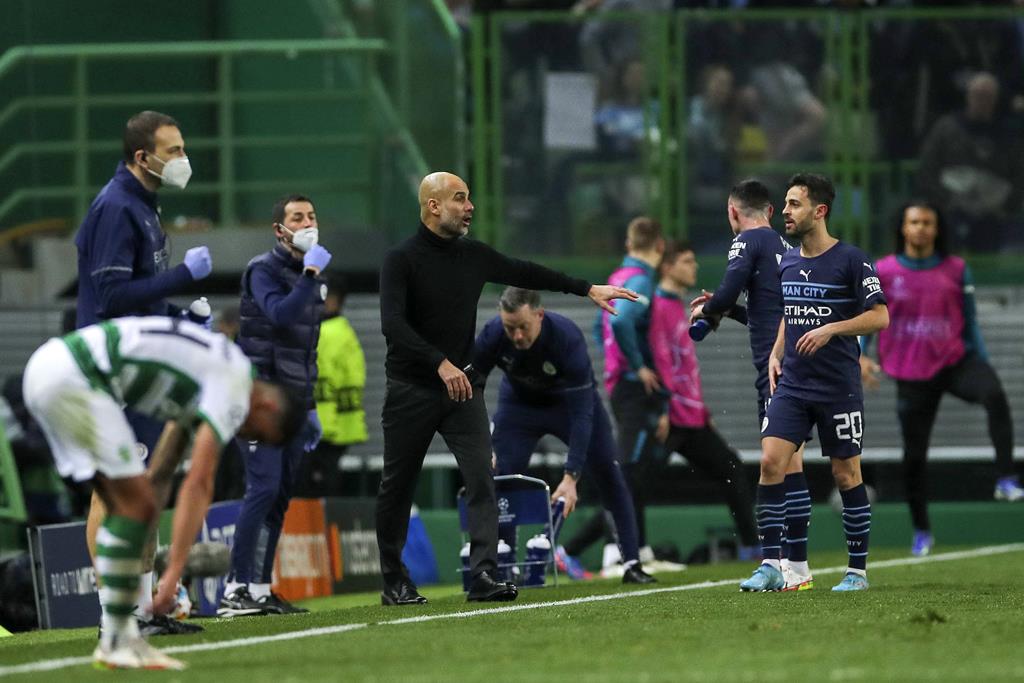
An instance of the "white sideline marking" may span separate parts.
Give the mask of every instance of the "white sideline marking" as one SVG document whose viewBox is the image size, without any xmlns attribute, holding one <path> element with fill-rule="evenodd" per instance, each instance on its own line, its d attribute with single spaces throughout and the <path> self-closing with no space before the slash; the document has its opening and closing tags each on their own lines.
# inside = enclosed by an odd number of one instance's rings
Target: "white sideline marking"
<svg viewBox="0 0 1024 683">
<path fill-rule="evenodd" d="M 185 653 L 226 649 L 333 634 L 364 629 L 371 626 L 401 625 L 447 619 L 458 619 L 503 613 L 605 601 L 664 593 L 703 589 L 737 584 L 743 578 L 736 578 L 607 594 L 587 596 L 555 601 L 516 604 L 499 607 L 418 616 L 372 623 L 357 623 L 308 629 L 271 635 L 161 648 L 166 654 Z M 1024 543 L 1009 544 L 983 547 L 971 550 L 942 553 L 924 557 L 912 557 L 870 562 L 870 570 L 885 568 L 973 558 L 1024 551 Z M 91 657 L 73 657 L 51 660 L 43 660 L 17 665 L 0 667 L 0 676 L 48 671 L 92 663 Z M 845 572 L 846 565 L 813 570 L 815 575 L 822 575 Z"/>
</svg>

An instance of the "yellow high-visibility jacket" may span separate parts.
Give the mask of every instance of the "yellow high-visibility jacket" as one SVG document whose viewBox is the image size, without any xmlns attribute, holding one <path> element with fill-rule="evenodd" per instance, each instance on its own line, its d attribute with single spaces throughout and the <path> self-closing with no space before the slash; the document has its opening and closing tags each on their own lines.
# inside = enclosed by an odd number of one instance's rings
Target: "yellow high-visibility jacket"
<svg viewBox="0 0 1024 683">
<path fill-rule="evenodd" d="M 349 321 L 341 315 L 322 321 L 318 346 L 318 378 L 316 386 L 317 411 L 323 430 L 322 440 L 333 444 L 344 445 L 365 442 L 367 438 L 363 394 L 366 380 L 365 357 L 357 337 Z"/>
</svg>

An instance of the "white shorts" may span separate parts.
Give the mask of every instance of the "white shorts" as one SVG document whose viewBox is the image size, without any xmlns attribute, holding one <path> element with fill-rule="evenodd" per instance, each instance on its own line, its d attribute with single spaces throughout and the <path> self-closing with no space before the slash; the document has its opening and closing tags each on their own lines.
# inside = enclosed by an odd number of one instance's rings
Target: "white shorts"
<svg viewBox="0 0 1024 683">
<path fill-rule="evenodd" d="M 143 475 L 146 467 L 136 446 L 136 439 L 120 405 L 104 390 L 92 387 L 76 363 L 68 347 L 59 339 L 50 339 L 33 354 L 25 368 L 23 389 L 25 404 L 42 429 L 50 446 L 58 472 L 77 481 L 88 481 L 98 472 L 113 480 Z"/>
</svg>

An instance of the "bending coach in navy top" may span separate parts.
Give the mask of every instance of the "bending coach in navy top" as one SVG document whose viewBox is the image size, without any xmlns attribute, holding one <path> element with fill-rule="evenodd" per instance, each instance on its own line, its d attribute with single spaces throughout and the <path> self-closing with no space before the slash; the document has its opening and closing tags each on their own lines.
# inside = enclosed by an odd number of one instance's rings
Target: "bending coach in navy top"
<svg viewBox="0 0 1024 683">
<path fill-rule="evenodd" d="M 762 424 L 762 453 L 757 512 L 764 562 L 740 587 L 749 591 L 781 590 L 785 585 L 780 566 L 781 537 L 785 518 L 785 495 L 784 474 L 791 458 L 813 425 L 817 428 L 823 454 L 831 459 L 832 472 L 843 501 L 843 523 L 850 557 L 845 577 L 833 590 L 852 591 L 867 589 L 866 568 L 871 511 L 860 469 L 863 432 L 863 405 L 857 335 L 873 333 L 888 326 L 888 313 L 880 282 L 867 256 L 858 248 L 841 242 L 827 232 L 826 220 L 836 193 L 830 180 L 818 174 L 799 174 L 790 179 L 784 214 L 787 234 L 798 238 L 801 246 L 784 254 L 779 267 L 785 312 L 769 360 L 769 381 L 773 396 Z"/>
<path fill-rule="evenodd" d="M 538 292 L 509 286 L 502 295 L 499 304 L 500 315 L 490 320 L 476 339 L 473 369 L 485 378 L 496 365 L 506 373 L 499 388 L 498 406 L 493 418 L 492 445 L 496 456 L 497 474 L 525 473 L 536 443 L 543 436 L 551 433 L 569 446 L 563 479 L 551 498 L 566 497 L 565 517 L 573 510 L 577 501 L 576 484 L 584 468 L 595 477 L 604 505 L 614 519 L 624 560 L 623 583 L 652 583 L 655 579 L 643 571 L 639 561 L 638 534 L 632 499 L 616 457 L 616 450 L 609 419 L 597 393 L 595 380 L 583 333 L 569 318 L 543 310 Z"/>
</svg>

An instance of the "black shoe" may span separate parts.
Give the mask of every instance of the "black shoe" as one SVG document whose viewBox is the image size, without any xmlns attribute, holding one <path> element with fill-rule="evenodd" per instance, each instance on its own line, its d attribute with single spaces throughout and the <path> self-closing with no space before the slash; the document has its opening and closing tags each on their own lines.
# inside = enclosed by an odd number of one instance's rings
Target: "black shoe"
<svg viewBox="0 0 1024 683">
<path fill-rule="evenodd" d="M 420 595 L 415 585 L 409 579 L 404 579 L 393 585 L 385 585 L 381 595 L 382 605 L 389 606 L 419 604 L 426 604 L 427 600 L 424 596 Z"/>
<path fill-rule="evenodd" d="M 627 584 L 647 584 L 656 583 L 657 579 L 643 570 L 642 566 L 639 562 L 635 562 L 624 570 L 622 579 L 622 583 Z"/>
<path fill-rule="evenodd" d="M 518 588 L 512 582 L 496 582 L 486 570 L 474 578 L 467 596 L 467 601 L 510 601 L 515 600 L 518 594 Z"/>
<path fill-rule="evenodd" d="M 271 593 L 256 600 L 257 603 L 262 606 L 264 613 L 269 614 L 288 614 L 309 613 L 308 609 L 296 606 L 279 596 L 275 593 Z"/>
<path fill-rule="evenodd" d="M 265 614 L 264 606 L 255 600 L 249 592 L 247 586 L 240 586 L 230 594 L 226 594 L 221 598 L 217 612 L 217 616 L 224 617 L 243 616 Z"/>
<path fill-rule="evenodd" d="M 138 619 L 138 627 L 140 634 L 144 636 L 165 635 L 188 635 L 202 632 L 206 629 L 199 625 L 176 620 L 164 615 L 160 616 L 154 616 L 148 620 Z"/>
</svg>

